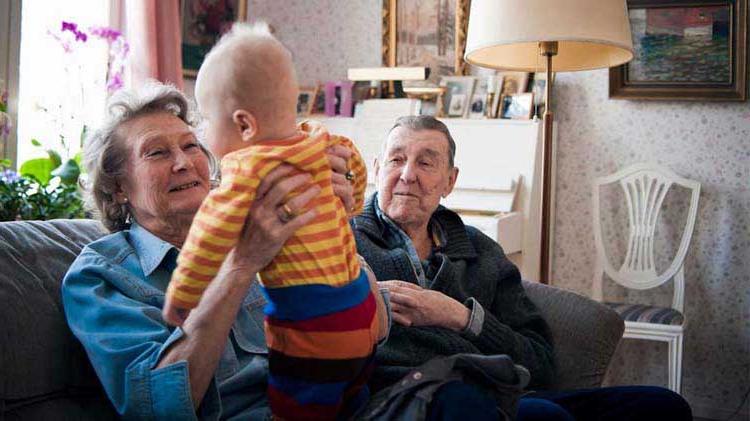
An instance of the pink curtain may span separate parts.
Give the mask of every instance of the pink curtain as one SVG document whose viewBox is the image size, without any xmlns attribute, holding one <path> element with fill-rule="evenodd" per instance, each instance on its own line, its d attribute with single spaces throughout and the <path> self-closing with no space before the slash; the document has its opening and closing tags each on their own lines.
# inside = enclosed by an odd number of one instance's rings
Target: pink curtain
<svg viewBox="0 0 750 421">
<path fill-rule="evenodd" d="M 130 70 L 129 86 L 139 86 L 149 79 L 155 79 L 162 82 L 174 84 L 178 89 L 183 90 L 181 49 L 180 12 L 180 0 L 112 0 L 112 13 L 111 18 L 113 26 L 120 28 L 125 34 L 130 46 L 129 66 Z"/>
</svg>

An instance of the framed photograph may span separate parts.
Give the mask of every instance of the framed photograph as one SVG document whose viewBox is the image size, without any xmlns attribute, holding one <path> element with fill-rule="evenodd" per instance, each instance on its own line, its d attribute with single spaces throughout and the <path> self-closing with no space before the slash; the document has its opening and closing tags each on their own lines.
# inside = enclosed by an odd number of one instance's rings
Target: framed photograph
<svg viewBox="0 0 750 421">
<path fill-rule="evenodd" d="M 194 78 L 207 53 L 216 42 L 220 36 L 229 30 L 234 22 L 247 20 L 247 0 L 181 0 L 181 8 L 182 60 L 184 76 Z"/>
<path fill-rule="evenodd" d="M 699 2 L 692 0 L 628 0 L 628 6 L 635 56 L 630 63 L 610 69 L 609 98 L 700 101 L 705 100 L 732 101 L 745 101 L 747 97 L 747 76 L 748 0 L 707 0 Z"/>
<path fill-rule="evenodd" d="M 513 71 L 502 71 L 498 73 L 501 78 L 502 76 L 501 95 L 512 95 L 524 93 L 526 90 L 529 78 L 529 73 Z"/>
<path fill-rule="evenodd" d="M 537 72 L 532 74 L 530 79 L 528 91 L 533 93 L 533 111 L 532 115 L 541 118 L 544 113 L 545 107 L 545 95 L 547 83 L 547 76 L 546 72 Z M 555 77 L 555 73 L 552 73 L 553 83 Z"/>
<path fill-rule="evenodd" d="M 384 66 L 425 66 L 430 68 L 429 82 L 436 86 L 442 76 L 453 75 L 466 75 L 468 66 L 463 59 L 466 44 L 469 10 L 469 0 L 383 0 L 382 19 L 383 34 L 382 57 Z"/>
<path fill-rule="evenodd" d="M 500 106 L 500 102 L 502 95 L 502 89 L 504 80 L 504 76 L 498 74 L 495 78 L 495 83 L 493 99 L 489 115 L 490 118 L 498 118 L 499 114 Z"/>
<path fill-rule="evenodd" d="M 323 114 L 325 111 L 325 107 L 326 99 L 324 85 L 320 84 L 316 87 L 317 89 L 317 93 L 313 101 L 311 110 L 311 114 Z"/>
<path fill-rule="evenodd" d="M 443 105 L 442 115 L 449 117 L 464 117 L 468 114 L 469 104 L 472 98 L 476 78 L 471 76 L 445 76 L 441 78 L 440 86 L 446 88 L 442 97 L 442 107 Z"/>
<path fill-rule="evenodd" d="M 533 93 L 521 93 L 523 94 L 508 95 L 504 95 L 501 100 L 501 107 L 500 118 L 509 119 L 527 120 L 532 118 L 533 97 L 534 97 Z"/>
<path fill-rule="evenodd" d="M 488 105 L 490 106 L 493 104 L 487 104 L 488 97 L 488 93 L 496 88 L 488 86 L 488 82 L 494 83 L 494 77 L 491 81 L 486 77 L 481 77 L 477 79 L 475 88 L 469 105 L 468 116 L 473 119 L 480 119 L 486 116 Z"/>
<path fill-rule="evenodd" d="M 312 112 L 316 99 L 318 91 L 318 87 L 300 87 L 299 90 L 297 105 L 297 117 L 305 117 L 309 116 Z"/>
</svg>

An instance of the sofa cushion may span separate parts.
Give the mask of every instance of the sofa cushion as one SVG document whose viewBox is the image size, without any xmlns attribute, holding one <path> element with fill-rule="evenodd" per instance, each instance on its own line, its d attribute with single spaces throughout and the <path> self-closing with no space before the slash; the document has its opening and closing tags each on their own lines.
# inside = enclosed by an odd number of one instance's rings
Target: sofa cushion
<svg viewBox="0 0 750 421">
<path fill-rule="evenodd" d="M 92 220 L 55 220 L 51 221 L 24 221 L 0 223 L 0 320 L 2 324 L 0 335 L 0 396 L 6 409 L 23 407 L 25 402 L 32 403 L 45 400 L 45 397 L 90 396 L 94 393 L 102 394 L 102 389 L 82 347 L 67 326 L 61 302 L 60 289 L 63 276 L 84 245 L 106 234 L 101 224 Z"/>
</svg>

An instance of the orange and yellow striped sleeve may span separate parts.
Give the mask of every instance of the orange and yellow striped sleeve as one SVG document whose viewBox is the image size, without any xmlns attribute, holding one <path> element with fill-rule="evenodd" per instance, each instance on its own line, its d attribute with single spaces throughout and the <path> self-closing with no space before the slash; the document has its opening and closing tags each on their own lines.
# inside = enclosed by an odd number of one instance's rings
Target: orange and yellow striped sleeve
<svg viewBox="0 0 750 421">
<path fill-rule="evenodd" d="M 353 194 L 355 202 L 354 209 L 347 210 L 347 214 L 350 218 L 360 213 L 363 209 L 365 197 L 365 192 L 367 184 L 367 169 L 363 158 L 359 151 L 354 144 L 352 140 L 344 136 L 336 135 L 330 135 L 329 142 L 330 146 L 337 145 L 341 145 L 349 149 L 352 153 L 348 163 L 349 170 L 353 173 L 354 177 L 351 181 L 353 189 Z"/>
<path fill-rule="evenodd" d="M 237 243 L 259 183 L 258 176 L 251 175 L 237 160 L 228 160 L 222 163 L 222 181 L 219 187 L 211 191 L 200 207 L 192 224 L 187 238 L 177 260 L 177 267 L 173 273 L 167 292 L 173 298 L 177 308 L 191 309 L 197 306 L 203 292 L 217 273 L 224 260 Z"/>
</svg>

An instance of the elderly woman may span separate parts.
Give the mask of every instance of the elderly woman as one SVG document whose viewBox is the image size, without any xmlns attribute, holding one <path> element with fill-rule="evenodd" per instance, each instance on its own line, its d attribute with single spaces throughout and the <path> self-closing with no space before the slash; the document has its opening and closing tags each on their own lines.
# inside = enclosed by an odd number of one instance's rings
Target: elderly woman
<svg viewBox="0 0 750 421">
<path fill-rule="evenodd" d="M 195 214 L 211 187 L 211 157 L 197 139 L 189 117 L 188 103 L 182 94 L 170 86 L 154 84 L 139 93 L 126 92 L 113 99 L 110 119 L 85 145 L 84 152 L 90 187 L 90 201 L 111 234 L 86 246 L 66 274 L 62 289 L 65 312 L 71 329 L 83 345 L 116 411 L 128 419 L 216 419 L 220 418 L 261 419 L 267 415 L 266 390 L 268 364 L 263 327 L 263 298 L 254 274 L 268 264 L 291 234 L 315 216 L 314 208 L 291 219 L 281 217 L 285 199 L 291 191 L 302 192 L 285 204 L 293 209 L 301 209 L 320 192 L 307 174 L 290 176 L 291 167 L 279 167 L 263 179 L 240 240 L 205 293 L 202 300 L 181 328 L 171 329 L 161 317 L 165 289 Z M 354 201 L 345 175 L 348 150 L 334 149 L 328 155 L 336 174 L 334 180 L 336 193 L 349 208 Z M 381 314 L 385 314 L 381 294 L 375 294 Z"/>
<path fill-rule="evenodd" d="M 377 353 L 378 367 L 372 382 L 376 390 L 391 385 L 411 369 L 435 357 L 461 353 L 506 354 L 531 372 L 531 389 L 543 389 L 554 376 L 553 347 L 546 323 L 525 293 L 518 270 L 505 256 L 499 245 L 473 227 L 465 226 L 457 214 L 439 205 L 440 199 L 450 194 L 459 174 L 453 162 L 456 146 L 446 126 L 432 117 L 401 117 L 390 132 L 375 165 L 377 192 L 368 201 L 362 214 L 354 218 L 353 223 L 359 252 L 374 270 L 379 282 L 390 290 L 390 304 L 394 323 L 388 341 Z M 679 395 L 662 388 L 632 386 L 552 393 L 539 392 L 521 399 L 518 419 L 587 419 L 628 420 L 691 419 L 689 406 Z"/>
</svg>

